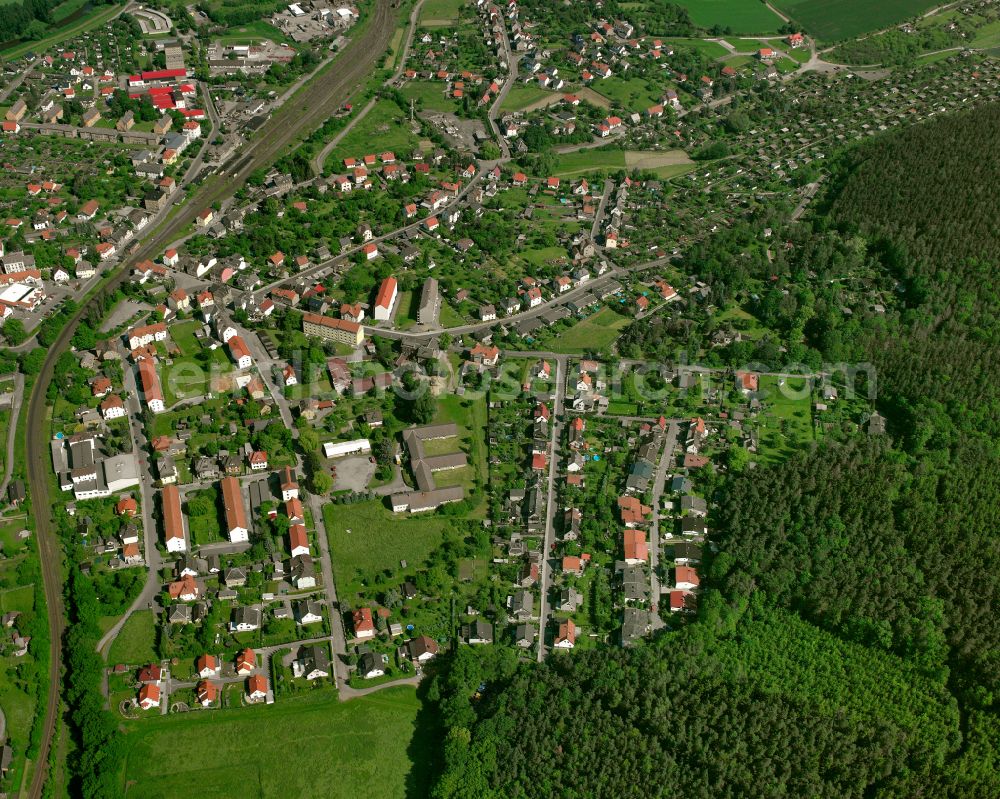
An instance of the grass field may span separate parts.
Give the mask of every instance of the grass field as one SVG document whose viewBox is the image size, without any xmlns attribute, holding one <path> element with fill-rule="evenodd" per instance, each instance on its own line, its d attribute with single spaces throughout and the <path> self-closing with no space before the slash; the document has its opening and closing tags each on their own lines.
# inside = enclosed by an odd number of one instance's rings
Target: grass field
<svg viewBox="0 0 1000 799">
<path fill-rule="evenodd" d="M 157 657 L 155 649 L 155 621 L 152 611 L 142 610 L 132 614 L 121 629 L 111 646 L 108 655 L 108 662 L 112 664 L 121 663 L 132 665 L 140 665 L 156 661 Z"/>
<path fill-rule="evenodd" d="M 133 724 L 125 737 L 127 757 L 123 789 L 130 799 L 156 799 L 188 795 L 194 786 L 200 799 L 295 797 L 299 799 L 353 799 L 365 795 L 389 799 L 421 796 L 432 775 L 434 737 L 421 728 L 421 703 L 412 687 L 397 687 L 341 704 L 332 691 L 282 700 L 271 706 L 179 714 Z"/>
<path fill-rule="evenodd" d="M 466 0 L 425 0 L 424 4 L 421 9 L 418 21 L 420 25 L 437 27 L 446 26 L 459 19 L 462 6 L 466 4 Z"/>
<path fill-rule="evenodd" d="M 442 302 L 440 310 L 440 316 L 439 321 L 442 326 L 447 327 L 452 327 L 466 324 L 469 320 L 462 317 L 449 302 Z"/>
<path fill-rule="evenodd" d="M 346 601 L 356 592 L 360 582 L 371 578 L 380 571 L 398 568 L 401 560 L 406 560 L 411 567 L 418 565 L 443 541 L 448 525 L 447 518 L 431 515 L 412 517 L 392 514 L 379 499 L 357 503 L 340 505 L 328 504 L 324 506 L 324 520 L 329 540 L 335 580 L 342 598 Z"/>
<path fill-rule="evenodd" d="M 760 376 L 760 392 L 763 396 L 766 409 L 760 431 L 760 444 L 758 459 L 764 462 L 779 462 L 785 460 L 801 448 L 809 445 L 814 440 L 811 413 L 811 399 L 805 379 L 784 379 L 772 376 Z"/>
<path fill-rule="evenodd" d="M 774 0 L 774 5 L 805 28 L 811 34 L 822 41 L 838 41 L 894 25 L 919 14 L 937 5 L 936 0 L 885 0 L 879 3 L 873 3 L 868 0 Z"/>
<path fill-rule="evenodd" d="M 622 330 L 629 322 L 628 318 L 608 308 L 603 308 L 595 314 L 577 324 L 554 339 L 548 346 L 551 351 L 559 353 L 580 353 L 586 350 L 600 350 L 610 345 L 620 334 Z"/>
<path fill-rule="evenodd" d="M 405 98 L 421 102 L 424 109 L 448 112 L 456 111 L 457 103 L 445 94 L 446 84 L 441 81 L 432 81 L 414 80 L 406 83 L 400 90 Z"/>
<path fill-rule="evenodd" d="M 0 442 L 6 442 L 8 435 L 8 429 L 10 422 L 11 412 L 7 409 L 0 412 Z M 0 450 L 0 472 L 5 468 L 6 448 L 2 447 Z M 4 390 L 13 390 L 13 384 L 3 386 Z"/>
<path fill-rule="evenodd" d="M 160 371 L 160 378 L 167 407 L 171 407 L 179 401 L 206 394 L 210 391 L 215 378 L 222 378 L 234 369 L 224 349 L 219 348 L 212 352 L 213 368 L 209 369 L 194 357 L 175 358 L 170 365 L 164 365 Z"/>
<path fill-rule="evenodd" d="M 627 151 L 603 148 L 598 150 L 586 150 L 557 156 L 552 174 L 570 178 L 598 171 L 606 171 L 610 172 L 622 169 L 639 169 L 651 171 L 665 178 L 688 171 L 695 165 L 683 150 L 655 151 Z"/>
<path fill-rule="evenodd" d="M 559 95 L 541 88 L 533 84 L 528 85 L 518 84 L 511 88 L 500 107 L 504 111 L 521 111 L 539 102 Z"/>
<path fill-rule="evenodd" d="M 539 248 L 526 250 L 520 254 L 520 257 L 535 267 L 543 267 L 551 261 L 555 261 L 561 258 L 566 259 L 566 250 L 564 246 L 555 245 L 550 247 Z"/>
<path fill-rule="evenodd" d="M 561 177 L 573 177 L 592 172 L 601 171 L 614 171 L 626 168 L 626 160 L 625 151 L 618 149 L 605 149 L 601 148 L 578 151 L 557 156 L 553 168 L 552 174 Z"/>
<path fill-rule="evenodd" d="M 682 47 L 695 50 L 710 58 L 720 58 L 730 54 L 727 49 L 717 42 L 694 38 L 668 37 L 663 40 L 669 42 L 676 47 Z"/>
<path fill-rule="evenodd" d="M 406 31 L 406 27 L 400 27 L 395 31 L 387 52 L 388 56 L 385 63 L 385 67 L 388 71 L 394 69 L 396 65 L 396 59 L 402 47 L 405 40 Z"/>
<path fill-rule="evenodd" d="M 447 484 L 464 484 L 467 489 L 471 488 L 477 473 L 484 486 L 488 479 L 486 442 L 487 415 L 485 399 L 469 400 L 453 395 L 439 397 L 438 410 L 434 423 L 454 422 L 459 428 L 459 438 L 467 447 L 470 466 L 465 470 L 457 470 L 464 473 L 464 480 Z M 454 448 L 446 451 L 458 451 L 457 444 Z"/>
<path fill-rule="evenodd" d="M 202 349 L 201 344 L 195 336 L 195 332 L 199 329 L 200 325 L 197 320 L 191 320 L 176 323 L 170 327 L 170 336 L 173 341 L 182 352 L 184 356 L 190 357 L 198 353 Z"/>
<path fill-rule="evenodd" d="M 405 157 L 419 145 L 419 138 L 412 133 L 408 121 L 408 114 L 392 100 L 382 99 L 377 102 L 370 112 L 351 130 L 331 153 L 327 163 L 334 172 L 343 168 L 343 159 L 347 157 L 358 157 L 370 153 L 377 153 L 388 150 L 393 151 Z"/>
<path fill-rule="evenodd" d="M 31 584 L 9 589 L 0 592 L 0 613 L 4 613 L 13 611 L 20 612 L 28 612 L 32 610 L 34 605 L 34 589 Z"/>
<path fill-rule="evenodd" d="M 972 42 L 972 46 L 978 48 L 994 48 L 1000 45 L 1000 22 L 992 22 L 984 25 L 976 30 L 976 35 Z"/>
<path fill-rule="evenodd" d="M 782 23 L 781 19 L 773 13 L 762 3 L 757 0 L 677 0 L 677 4 L 687 9 L 694 23 L 707 29 L 718 26 L 724 30 L 729 29 L 736 33 L 765 34 L 776 32 Z M 778 2 L 778 6 L 784 9 L 785 3 Z"/>
<path fill-rule="evenodd" d="M 612 77 L 595 82 L 594 87 L 597 92 L 606 97 L 613 103 L 617 103 L 628 112 L 641 112 L 658 103 L 663 94 L 664 87 L 652 81 L 637 77 L 628 79 L 612 76 Z"/>
</svg>

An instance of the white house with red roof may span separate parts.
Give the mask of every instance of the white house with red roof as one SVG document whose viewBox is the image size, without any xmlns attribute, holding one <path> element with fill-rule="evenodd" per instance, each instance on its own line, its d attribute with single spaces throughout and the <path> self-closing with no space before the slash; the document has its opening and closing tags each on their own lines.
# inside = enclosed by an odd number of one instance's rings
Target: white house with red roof
<svg viewBox="0 0 1000 799">
<path fill-rule="evenodd" d="M 227 344 L 231 356 L 239 369 L 247 369 L 252 366 L 253 360 L 250 351 L 242 337 L 238 335 L 234 335 L 228 339 Z"/>
<path fill-rule="evenodd" d="M 372 612 L 369 607 L 363 607 L 352 612 L 352 624 L 356 638 L 363 639 L 375 638 L 375 627 Z"/>
<path fill-rule="evenodd" d="M 160 708 L 160 703 L 161 691 L 159 686 L 155 684 L 149 683 L 141 686 L 138 696 L 138 705 L 142 710 L 147 711 L 153 708 Z"/>
<path fill-rule="evenodd" d="M 390 319 L 392 314 L 392 309 L 396 301 L 398 294 L 398 287 L 396 279 L 391 276 L 385 278 L 379 288 L 373 310 L 373 317 L 375 320 L 382 321 Z"/>
</svg>

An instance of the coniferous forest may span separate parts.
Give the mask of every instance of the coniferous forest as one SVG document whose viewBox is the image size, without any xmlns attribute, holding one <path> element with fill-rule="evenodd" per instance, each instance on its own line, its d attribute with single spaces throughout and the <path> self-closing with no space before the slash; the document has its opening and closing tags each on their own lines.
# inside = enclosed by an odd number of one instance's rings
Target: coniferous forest
<svg viewBox="0 0 1000 799">
<path fill-rule="evenodd" d="M 461 648 L 429 689 L 445 728 L 445 770 L 435 789 L 436 797 L 981 797 L 1000 796 L 1000 367 L 1000 227 L 996 189 L 1000 181 L 1000 107 L 994 104 L 873 139 L 840 155 L 815 215 L 783 233 L 791 244 L 772 265 L 736 258 L 742 233 L 734 231 L 699 251 L 716 293 L 734 292 L 764 269 L 784 280 L 815 275 L 805 315 L 763 298 L 761 313 L 774 333 L 771 349 L 738 354 L 778 358 L 778 345 L 804 359 L 870 361 L 877 370 L 877 408 L 888 418 L 888 434 L 817 447 L 779 464 L 724 478 L 711 522 L 714 554 L 707 560 L 697 619 L 632 650 L 591 652 L 520 666 L 504 653 L 485 657 Z M 831 278 L 854 265 L 872 266 L 900 300 L 888 313 L 849 318 L 840 313 Z M 652 326 L 635 340 L 647 352 L 658 346 Z"/>
</svg>

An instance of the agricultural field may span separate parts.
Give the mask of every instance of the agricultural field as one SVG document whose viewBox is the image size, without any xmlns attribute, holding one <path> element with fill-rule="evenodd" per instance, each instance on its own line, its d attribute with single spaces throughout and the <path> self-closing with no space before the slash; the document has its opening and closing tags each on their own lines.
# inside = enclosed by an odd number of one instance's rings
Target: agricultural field
<svg viewBox="0 0 1000 799">
<path fill-rule="evenodd" d="M 695 167 L 694 163 L 683 150 L 672 150 L 668 151 L 625 151 L 625 164 L 628 169 L 638 169 L 650 171 L 661 177 L 671 177 L 688 171 Z"/>
<path fill-rule="evenodd" d="M 693 22 L 700 27 L 711 29 L 715 27 L 733 32 L 750 34 L 759 33 L 764 34 L 776 32 L 782 23 L 781 19 L 767 8 L 764 4 L 753 0 L 677 0 L 677 4 L 687 9 Z M 785 3 L 776 4 L 784 10 Z"/>
<path fill-rule="evenodd" d="M 573 178 L 599 171 L 612 172 L 625 169 L 630 170 L 636 169 L 650 171 L 661 177 L 670 177 L 687 171 L 695 165 L 683 150 L 655 151 L 626 151 L 612 148 L 584 150 L 557 156 L 551 174 L 561 177 Z"/>
<path fill-rule="evenodd" d="M 154 720 L 156 725 L 133 724 L 124 738 L 128 749 L 124 780 L 129 798 L 138 799 L 184 795 L 195 785 L 202 799 L 231 798 L 236 785 L 242 797 L 296 796 L 305 799 L 356 799 L 358 795 L 373 794 L 390 799 L 416 795 L 417 786 L 426 785 L 433 762 L 434 735 L 429 735 L 421 714 L 422 705 L 413 688 L 399 686 L 341 704 L 333 691 L 291 698 L 272 705 L 229 711 L 192 712 Z M 266 739 L 283 745 L 255 744 L 266 729 Z"/>
<path fill-rule="evenodd" d="M 933 0 L 888 0 L 878 3 L 872 3 L 867 0 L 775 0 L 775 6 L 798 23 L 810 34 L 821 40 L 830 42 L 851 38 L 866 33 L 895 25 L 924 12 L 938 4 Z"/>
<path fill-rule="evenodd" d="M 552 169 L 552 175 L 571 178 L 593 172 L 602 171 L 610 172 L 626 168 L 626 156 L 623 150 L 611 148 L 606 149 L 602 148 L 578 151 L 557 156 Z"/>
</svg>

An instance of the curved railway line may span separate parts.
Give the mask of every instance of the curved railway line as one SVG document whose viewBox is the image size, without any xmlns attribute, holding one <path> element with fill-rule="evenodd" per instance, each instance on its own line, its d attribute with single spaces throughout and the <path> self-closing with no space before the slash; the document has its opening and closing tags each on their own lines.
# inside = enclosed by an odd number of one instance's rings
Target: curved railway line
<svg viewBox="0 0 1000 799">
<path fill-rule="evenodd" d="M 61 549 L 53 531 L 49 475 L 46 396 L 57 359 L 68 349 L 75 330 L 91 309 L 111 295 L 124 281 L 132 264 L 158 254 L 192 222 L 200 211 L 233 195 L 256 169 L 271 163 L 302 134 L 316 129 L 341 106 L 370 73 L 380 55 L 387 49 L 395 30 L 398 0 L 378 0 L 364 33 L 354 39 L 280 108 L 261 128 L 252 142 L 236 156 L 239 160 L 231 171 L 227 166 L 221 180 L 211 182 L 192 193 L 184 207 L 116 267 L 112 277 L 76 311 L 51 346 L 31 392 L 26 427 L 26 458 L 47 609 L 51 649 L 46 708 L 40 747 L 28 795 L 32 799 L 42 799 L 59 706 L 60 677 L 62 668 L 61 641 L 65 628 L 62 588 Z"/>
</svg>

